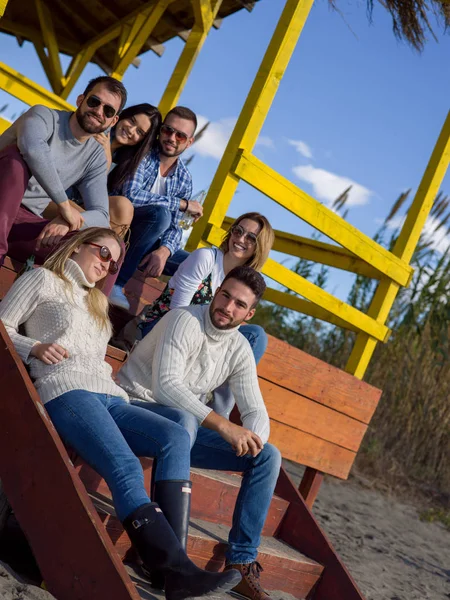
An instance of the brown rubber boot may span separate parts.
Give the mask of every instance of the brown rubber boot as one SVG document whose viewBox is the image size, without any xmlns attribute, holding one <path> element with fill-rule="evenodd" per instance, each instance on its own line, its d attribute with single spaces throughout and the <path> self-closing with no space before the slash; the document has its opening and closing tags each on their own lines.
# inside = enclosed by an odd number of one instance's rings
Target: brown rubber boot
<svg viewBox="0 0 450 600">
<path fill-rule="evenodd" d="M 232 589 L 233 592 L 245 598 L 252 600 L 272 600 L 271 596 L 263 589 L 260 583 L 260 573 L 263 569 L 259 562 L 255 561 L 248 564 L 232 564 L 226 565 L 225 570 L 234 569 L 240 572 L 242 576 L 242 580 L 237 586 Z"/>
</svg>

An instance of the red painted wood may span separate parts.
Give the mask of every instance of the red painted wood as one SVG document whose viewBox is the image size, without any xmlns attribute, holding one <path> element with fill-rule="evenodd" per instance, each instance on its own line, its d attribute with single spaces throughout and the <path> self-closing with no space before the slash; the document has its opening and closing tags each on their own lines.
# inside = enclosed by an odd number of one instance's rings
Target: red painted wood
<svg viewBox="0 0 450 600">
<path fill-rule="evenodd" d="M 113 598 L 117 600 L 138 600 L 138 595 L 114 548 L 105 531 L 91 502 L 68 457 L 66 450 L 49 419 L 33 385 L 4 328 L 0 322 L 0 386 L 3 391 L 0 413 L 1 430 L 0 441 L 0 475 L 7 495 L 17 518 L 27 537 L 50 592 L 62 600 L 92 600 L 96 598 Z"/>
<path fill-rule="evenodd" d="M 291 502 L 289 508 L 278 532 L 277 537 L 324 566 L 324 571 L 313 591 L 307 596 L 307 600 L 365 600 L 350 574 L 340 559 L 329 541 L 287 473 L 282 467 L 275 492 Z"/>
<path fill-rule="evenodd" d="M 193 482 L 191 504 L 191 517 L 214 523 L 222 524 L 231 527 L 232 523 L 232 517 L 241 481 L 240 477 L 226 477 L 226 481 L 221 480 L 220 475 L 216 476 L 214 471 L 197 472 L 193 471 L 190 476 Z M 105 481 L 90 467 L 79 458 L 75 465 L 77 471 L 86 488 L 90 492 L 96 492 L 108 499 L 112 499 L 110 491 Z M 274 495 L 271 503 L 262 534 L 266 536 L 273 536 L 277 530 L 288 508 L 288 502 Z M 144 458 L 140 460 L 143 465 L 146 488 L 150 490 L 152 460 Z"/>
<path fill-rule="evenodd" d="M 311 468 L 307 467 L 306 469 L 299 487 L 299 491 L 305 502 L 308 507 L 312 508 L 319 491 L 321 485 L 323 481 L 323 473 Z"/>
</svg>

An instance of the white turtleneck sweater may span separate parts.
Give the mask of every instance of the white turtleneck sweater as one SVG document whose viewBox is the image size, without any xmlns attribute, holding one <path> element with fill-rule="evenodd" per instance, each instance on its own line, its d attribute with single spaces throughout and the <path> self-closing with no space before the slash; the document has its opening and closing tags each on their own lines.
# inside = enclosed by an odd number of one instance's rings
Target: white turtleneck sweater
<svg viewBox="0 0 450 600">
<path fill-rule="evenodd" d="M 208 305 L 196 306 L 171 310 L 136 347 L 119 373 L 118 378 L 121 386 L 134 398 L 187 410 L 193 414 L 202 422 L 212 410 L 206 404 L 207 395 L 226 381 L 230 386 L 241 415 L 243 426 L 257 434 L 265 444 L 269 436 L 269 419 L 259 387 L 255 362 L 249 343 L 237 328 L 229 330 L 219 330 L 211 322 Z"/>
<path fill-rule="evenodd" d="M 83 272 L 77 263 L 69 259 L 66 264 L 65 274 L 69 282 L 68 284 L 50 270 L 43 268 L 38 268 L 24 274 L 16 281 L 0 304 L 0 317 L 20 357 L 29 365 L 30 373 L 41 399 L 45 403 L 69 391 L 79 389 L 118 396 L 128 400 L 128 395 L 112 380 L 112 367 L 105 361 L 105 357 L 110 331 L 100 328 L 88 311 L 86 304 L 87 288 L 94 286 L 86 280 Z M 69 357 L 56 364 L 48 365 L 30 354 L 32 347 L 38 343 L 57 343 L 68 351 Z M 18 334 L 18 327 L 23 324 L 26 335 Z"/>
</svg>

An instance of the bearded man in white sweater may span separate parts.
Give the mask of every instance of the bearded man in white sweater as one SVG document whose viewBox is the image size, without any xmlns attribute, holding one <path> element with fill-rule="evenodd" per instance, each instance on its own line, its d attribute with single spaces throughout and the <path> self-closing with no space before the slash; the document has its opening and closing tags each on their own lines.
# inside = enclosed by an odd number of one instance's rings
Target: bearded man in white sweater
<svg viewBox="0 0 450 600">
<path fill-rule="evenodd" d="M 280 451 L 267 442 L 270 430 L 269 419 L 259 387 L 255 362 L 249 343 L 239 331 L 239 325 L 252 317 L 266 286 L 261 275 L 249 267 L 243 266 L 231 270 L 217 290 L 211 305 L 195 306 L 170 311 L 136 347 L 119 374 L 119 383 L 139 405 L 184 425 L 195 440 L 191 452 L 191 465 L 198 468 L 242 472 L 243 478 L 235 508 L 226 559 L 226 568 L 237 568 L 244 578 L 234 591 L 252 600 L 269 600 L 270 596 L 264 590 L 259 582 L 260 565 L 256 560 L 262 531 L 276 483 L 281 463 Z M 226 382 L 230 385 L 241 416 L 242 426 L 230 422 L 226 417 L 215 412 L 208 404 L 214 390 Z"/>
</svg>

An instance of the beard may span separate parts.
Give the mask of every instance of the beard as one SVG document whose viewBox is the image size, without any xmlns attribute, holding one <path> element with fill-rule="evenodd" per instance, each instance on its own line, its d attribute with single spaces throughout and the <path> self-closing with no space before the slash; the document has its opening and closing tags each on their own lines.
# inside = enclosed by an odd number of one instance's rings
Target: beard
<svg viewBox="0 0 450 600">
<path fill-rule="evenodd" d="M 85 132 L 91 134 L 102 133 L 107 129 L 108 125 L 105 123 L 100 123 L 99 121 L 91 120 L 87 117 L 90 115 L 95 117 L 94 113 L 87 111 L 82 114 L 79 107 L 75 113 L 78 124 Z"/>
<path fill-rule="evenodd" d="M 235 328 L 239 326 L 244 320 L 244 319 L 233 321 L 231 319 L 227 322 L 222 324 L 218 323 L 216 319 L 216 315 L 218 312 L 221 316 L 229 318 L 219 309 L 210 309 L 210 315 L 211 321 L 215 328 L 221 330 L 227 330 Z"/>
<path fill-rule="evenodd" d="M 171 146 L 171 150 L 167 151 L 164 147 L 160 140 L 159 144 L 160 150 L 160 154 L 167 157 L 175 157 L 181 155 L 184 150 L 185 149 L 178 150 L 180 149 L 173 147 L 175 146 Z"/>
</svg>

